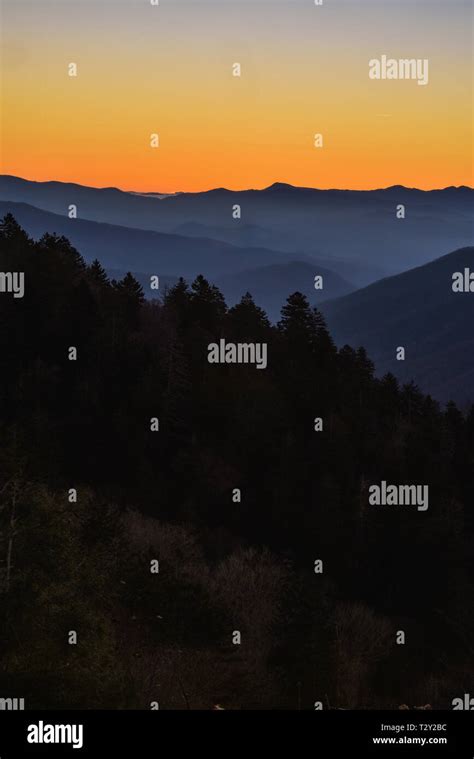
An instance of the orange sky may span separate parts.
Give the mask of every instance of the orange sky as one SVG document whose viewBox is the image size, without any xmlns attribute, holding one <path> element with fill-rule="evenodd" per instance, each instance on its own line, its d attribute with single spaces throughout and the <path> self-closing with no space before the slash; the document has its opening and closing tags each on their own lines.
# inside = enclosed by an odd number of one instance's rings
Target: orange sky
<svg viewBox="0 0 474 759">
<path fill-rule="evenodd" d="M 397 0 L 327 1 L 319 8 L 307 0 L 188 2 L 184 0 L 161 0 L 158 8 L 139 0 L 3 0 L 3 24 L 1 172 L 33 179 L 71 181 L 94 186 L 113 186 L 144 191 L 191 191 L 223 186 L 235 189 L 266 186 L 277 181 L 309 186 L 365 189 L 396 184 L 429 188 L 472 183 L 472 50 L 469 35 L 469 4 L 461 0 L 410 3 Z M 416 81 L 372 81 L 368 75 L 368 61 L 383 54 L 396 58 L 428 58 L 429 85 L 420 87 Z M 323 149 L 313 147 L 314 133 L 323 133 Z M 68 77 L 68 63 L 77 62 L 78 77 Z M 150 134 L 159 133 L 160 148 L 150 148 Z M 241 78 L 232 77 L 232 64 L 241 63 Z"/>
</svg>

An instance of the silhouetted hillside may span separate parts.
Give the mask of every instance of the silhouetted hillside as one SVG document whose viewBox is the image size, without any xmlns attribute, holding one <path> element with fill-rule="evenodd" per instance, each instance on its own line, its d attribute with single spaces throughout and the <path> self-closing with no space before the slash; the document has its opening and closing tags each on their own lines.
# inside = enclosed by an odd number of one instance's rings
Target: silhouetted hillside
<svg viewBox="0 0 474 759">
<path fill-rule="evenodd" d="M 0 269 L 4 274 L 0 296 L 0 569 L 1 616 L 0 693 L 20 693 L 30 709 L 148 709 L 154 700 L 164 709 L 205 709 L 217 702 L 231 709 L 313 709 L 316 698 L 341 708 L 395 708 L 402 703 L 448 708 L 457 695 L 469 692 L 473 666 L 474 609 L 465 601 L 473 595 L 474 406 L 462 414 L 454 403 L 443 409 L 411 383 L 401 387 L 393 375 L 377 378 L 365 349 L 336 348 L 321 312 L 297 291 L 285 300 L 278 325 L 271 325 L 265 313 L 247 293 L 229 310 L 219 289 L 200 274 L 189 284 L 180 278 L 161 301 L 146 301 L 140 283 L 130 274 L 113 283 L 98 260 L 89 265 L 65 237 L 49 234 L 34 242 L 9 214 L 0 225 Z M 423 510 L 415 503 L 375 504 L 369 497 L 371 487 L 385 481 L 430 493 Z M 259 367 L 252 361 L 209 361 L 213 344 L 264 348 L 267 361 Z M 387 309 L 413 317 L 388 279 Z M 6 287 L 15 272 L 24 275 L 24 289 L 17 299 Z M 468 252 L 459 250 L 440 274 L 442 282 L 452 264 L 462 265 Z M 429 284 L 415 272 L 422 299 Z M 78 631 L 78 645 L 68 645 L 68 630 Z M 407 645 L 397 645 L 398 630 L 406 631 Z M 415 293 L 409 273 L 405 289 Z M 234 645 L 234 632 L 241 634 L 241 645 Z"/>
<path fill-rule="evenodd" d="M 404 381 L 414 380 L 425 391 L 442 401 L 453 399 L 461 403 L 474 400 L 474 293 L 453 293 L 452 288 L 452 275 L 469 267 L 474 271 L 474 247 L 457 250 L 429 264 L 383 280 L 335 301 L 324 304 L 323 310 L 337 345 L 365 346 L 374 362 L 379 376 L 389 371 Z M 396 349 L 399 345 L 406 348 L 406 361 L 396 361 Z"/>
</svg>

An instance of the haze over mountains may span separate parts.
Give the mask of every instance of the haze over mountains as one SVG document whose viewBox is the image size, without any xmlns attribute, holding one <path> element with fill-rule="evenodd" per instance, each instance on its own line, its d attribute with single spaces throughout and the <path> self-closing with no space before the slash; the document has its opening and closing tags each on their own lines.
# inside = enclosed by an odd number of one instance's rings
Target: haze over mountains
<svg viewBox="0 0 474 759">
<path fill-rule="evenodd" d="M 436 258 L 450 250 L 470 244 L 472 240 L 472 221 L 470 216 L 474 190 L 465 187 L 428 191 L 395 187 L 370 191 L 320 190 L 277 183 L 263 190 L 232 191 L 221 188 L 199 193 L 182 193 L 162 198 L 140 195 L 111 188 L 98 189 L 60 182 L 34 182 L 11 176 L 0 176 L 0 199 L 25 203 L 64 216 L 70 204 L 76 205 L 79 218 L 165 233 L 177 233 L 209 238 L 252 247 L 263 247 L 289 254 L 298 261 L 310 256 L 322 260 L 343 260 L 356 265 L 353 273 L 338 267 L 336 272 L 360 287 L 385 275 L 396 273 Z M 397 219 L 396 211 L 399 204 L 405 205 L 406 219 Z M 241 219 L 232 218 L 235 204 L 241 207 Z"/>
<path fill-rule="evenodd" d="M 310 257 L 305 261 L 292 261 L 290 255 L 264 248 L 238 247 L 222 241 L 208 238 L 190 238 L 180 235 L 168 234 L 101 223 L 50 213 L 23 203 L 0 201 L 0 217 L 10 212 L 30 235 L 36 239 L 48 232 L 66 236 L 90 263 L 97 257 L 107 270 L 113 270 L 116 277 L 122 276 L 128 271 L 135 272 L 147 295 L 156 297 L 156 291 L 150 292 L 148 287 L 150 274 L 158 274 L 164 283 L 172 283 L 181 275 L 190 281 L 201 273 L 213 281 L 222 282 L 223 292 L 232 303 L 240 299 L 242 293 L 260 281 L 259 293 L 262 307 L 267 308 L 270 317 L 278 318 L 281 305 L 290 292 L 300 289 L 310 296 L 314 291 L 314 276 L 324 276 L 324 299 L 337 297 L 354 289 L 354 285 Z M 262 267 L 269 267 L 267 281 L 262 273 Z"/>
<path fill-rule="evenodd" d="M 297 290 L 306 294 L 311 303 L 322 307 L 337 344 L 364 345 L 380 374 L 391 371 L 404 381 L 413 379 L 439 399 L 473 400 L 474 358 L 472 331 L 474 295 L 452 293 L 451 273 L 473 264 L 473 189 L 464 187 L 425 191 L 398 186 L 370 191 L 318 190 L 277 183 L 263 190 L 231 191 L 220 188 L 206 192 L 173 194 L 125 192 L 114 188 L 99 189 L 58 182 L 34 182 L 10 176 L 0 176 L 0 217 L 9 211 L 35 239 L 48 232 L 67 236 L 89 263 L 96 257 L 116 279 L 131 270 L 142 284 L 148 297 L 157 295 L 146 290 L 150 274 L 159 274 L 162 288 L 173 284 L 180 275 L 190 280 L 200 273 L 219 286 L 231 306 L 248 290 L 274 323 L 288 295 Z M 406 362 L 395 360 L 395 348 L 400 345 L 407 349 Z M 314 276 L 323 276 L 324 290 L 314 291 Z M 68 218 L 69 206 L 77 206 L 77 219 Z M 406 218 L 397 218 L 397 209 L 403 204 Z M 237 205 L 242 218 L 232 218 Z"/>
<path fill-rule="evenodd" d="M 337 274 L 321 266 L 317 267 L 317 275 L 323 277 L 324 288 L 315 292 L 314 283 L 315 269 L 314 265 L 300 261 L 264 266 L 220 278 L 216 283 L 224 295 L 229 306 L 240 301 L 243 293 L 250 291 L 255 301 L 263 308 L 272 322 L 278 322 L 280 315 L 281 309 L 289 294 L 288 289 L 289 283 L 293 292 L 298 291 L 304 293 L 310 301 L 317 305 L 331 298 L 336 298 L 350 292 L 354 289 L 352 285 Z"/>
<path fill-rule="evenodd" d="M 450 253 L 430 263 L 394 277 L 387 278 L 339 299 L 323 304 L 322 309 L 332 335 L 338 345 L 364 346 L 375 364 L 378 375 L 391 372 L 404 382 L 414 380 L 421 389 L 441 401 L 453 399 L 460 403 L 474 402 L 474 292 L 457 293 L 452 291 L 452 275 L 467 268 L 474 272 L 474 247 L 467 247 Z M 406 361 L 398 361 L 395 354 L 398 346 L 405 347 Z"/>
<path fill-rule="evenodd" d="M 248 248 L 238 248 L 229 244 L 211 239 L 193 238 L 86 220 L 81 218 L 70 219 L 66 216 L 47 212 L 27 204 L 0 201 L 0 212 L 4 214 L 10 211 L 24 228 L 34 237 L 41 236 L 45 231 L 67 236 L 89 262 L 98 257 L 104 266 L 125 270 L 136 270 L 157 274 L 182 276 L 190 278 L 202 272 L 207 276 L 217 276 L 252 266 L 256 263 L 269 264 L 277 259 L 286 260 L 281 254 L 264 249 Z"/>
</svg>

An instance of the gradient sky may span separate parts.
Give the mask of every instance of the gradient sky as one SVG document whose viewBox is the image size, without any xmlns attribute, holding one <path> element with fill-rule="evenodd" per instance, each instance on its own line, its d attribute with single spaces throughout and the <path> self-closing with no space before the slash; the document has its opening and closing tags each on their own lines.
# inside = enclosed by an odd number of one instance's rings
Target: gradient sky
<svg viewBox="0 0 474 759">
<path fill-rule="evenodd" d="M 396 184 L 429 188 L 473 183 L 471 2 L 463 0 L 325 0 L 320 8 L 311 0 L 161 0 L 158 8 L 146 0 L 1 0 L 2 16 L 1 172 L 43 181 L 51 179 L 145 191 L 194 191 L 224 186 L 232 189 L 261 188 L 278 181 L 307 186 L 369 189 Z M 368 60 L 383 55 L 395 58 L 429 58 L 429 84 L 423 88 L 414 81 L 371 81 L 368 76 Z M 312 136 L 318 132 L 324 135 L 324 149 L 315 149 Z M 69 62 L 78 63 L 78 78 L 67 76 Z M 160 148 L 150 148 L 150 133 L 160 135 Z M 242 77 L 232 77 L 232 63 L 241 63 Z"/>
</svg>

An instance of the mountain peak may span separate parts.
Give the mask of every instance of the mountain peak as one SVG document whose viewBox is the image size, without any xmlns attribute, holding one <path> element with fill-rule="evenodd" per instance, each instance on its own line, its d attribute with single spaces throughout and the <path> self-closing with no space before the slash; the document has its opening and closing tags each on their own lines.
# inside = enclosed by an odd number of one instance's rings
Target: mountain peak
<svg viewBox="0 0 474 759">
<path fill-rule="evenodd" d="M 288 183 L 276 182 L 271 185 L 263 189 L 266 191 L 283 190 L 283 189 L 288 190 L 294 190 L 298 189 L 298 188 Z"/>
</svg>

